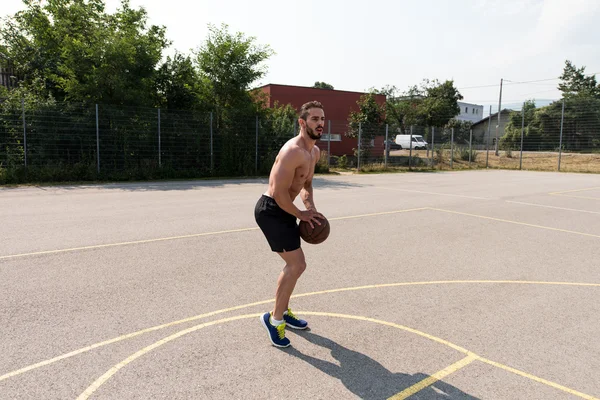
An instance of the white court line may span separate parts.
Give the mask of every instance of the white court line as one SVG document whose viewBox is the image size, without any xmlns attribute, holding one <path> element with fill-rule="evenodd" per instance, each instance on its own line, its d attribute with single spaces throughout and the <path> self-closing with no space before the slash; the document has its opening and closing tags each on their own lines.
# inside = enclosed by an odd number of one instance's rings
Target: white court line
<svg viewBox="0 0 600 400">
<path fill-rule="evenodd" d="M 568 208 L 554 206 L 532 203 L 513 201 L 509 201 L 507 200 L 506 202 L 515 204 L 519 204 L 533 206 L 548 208 L 570 211 L 571 211 L 594 214 L 600 214 L 600 212 L 591 211 Z"/>
<path fill-rule="evenodd" d="M 439 196 L 456 197 L 473 199 L 482 200 L 492 200 L 494 199 L 481 197 L 463 195 L 432 192 L 415 190 L 405 189 L 394 188 L 386 187 L 374 186 L 374 188 L 389 190 L 407 192 L 424 194 L 437 195 Z"/>
</svg>

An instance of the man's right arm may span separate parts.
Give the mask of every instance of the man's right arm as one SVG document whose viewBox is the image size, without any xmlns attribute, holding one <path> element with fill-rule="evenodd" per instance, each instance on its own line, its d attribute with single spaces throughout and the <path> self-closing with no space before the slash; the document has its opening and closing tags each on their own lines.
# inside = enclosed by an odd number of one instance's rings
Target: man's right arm
<svg viewBox="0 0 600 400">
<path fill-rule="evenodd" d="M 280 158 L 273 168 L 273 196 L 279 207 L 297 218 L 301 218 L 301 212 L 294 204 L 289 194 L 289 190 L 292 184 L 296 169 L 302 161 L 301 154 L 292 148 L 287 148 L 280 154 Z"/>
</svg>

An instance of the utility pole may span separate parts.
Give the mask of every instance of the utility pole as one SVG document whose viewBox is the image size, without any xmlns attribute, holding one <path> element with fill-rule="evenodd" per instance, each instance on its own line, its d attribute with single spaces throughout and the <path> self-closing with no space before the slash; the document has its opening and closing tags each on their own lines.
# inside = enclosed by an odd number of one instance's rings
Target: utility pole
<svg viewBox="0 0 600 400">
<path fill-rule="evenodd" d="M 502 94 L 503 82 L 503 78 L 501 79 L 500 88 L 499 100 L 498 113 L 498 120 L 496 128 L 495 150 L 495 155 L 498 156 L 499 154 L 499 146 L 498 133 L 500 125 L 501 111 Z"/>
</svg>

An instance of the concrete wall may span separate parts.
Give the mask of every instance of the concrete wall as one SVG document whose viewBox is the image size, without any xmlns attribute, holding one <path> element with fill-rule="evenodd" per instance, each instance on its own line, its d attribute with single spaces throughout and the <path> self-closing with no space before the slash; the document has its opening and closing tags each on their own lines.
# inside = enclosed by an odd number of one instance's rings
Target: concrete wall
<svg viewBox="0 0 600 400">
<path fill-rule="evenodd" d="M 490 121 L 489 117 L 473 126 L 473 141 L 479 143 L 486 144 L 488 139 L 488 132 Z M 491 132 L 489 132 L 489 144 L 490 148 L 494 148 L 495 144 L 496 132 L 496 127 L 498 123 L 498 116 L 496 112 L 491 118 Z M 500 124 L 498 127 L 498 140 L 504 135 L 504 131 L 505 127 L 509 120 L 510 111 L 506 110 L 503 110 L 500 119 Z"/>
<path fill-rule="evenodd" d="M 458 102 L 460 109 L 460 114 L 454 118 L 461 121 L 467 121 L 475 123 L 483 119 L 483 112 L 484 108 L 482 105 L 472 104 L 473 103 Z"/>
</svg>

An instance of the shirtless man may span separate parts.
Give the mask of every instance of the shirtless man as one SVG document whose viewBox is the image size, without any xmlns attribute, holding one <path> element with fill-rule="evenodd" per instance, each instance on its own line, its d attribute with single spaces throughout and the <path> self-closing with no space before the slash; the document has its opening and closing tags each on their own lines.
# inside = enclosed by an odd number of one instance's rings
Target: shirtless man
<svg viewBox="0 0 600 400">
<path fill-rule="evenodd" d="M 289 306 L 289 300 L 297 281 L 306 268 L 305 256 L 301 248 L 301 241 L 297 219 L 308 222 L 312 226 L 320 224 L 319 219 L 324 217 L 315 209 L 312 182 L 315 166 L 321 153 L 315 143 L 322 136 L 325 119 L 321 102 L 313 101 L 302 105 L 299 118 L 300 134 L 289 140 L 281 149 L 270 172 L 268 191 L 258 200 L 255 209 L 255 219 L 266 238 L 273 252 L 277 252 L 286 263 L 278 279 L 273 312 L 265 312 L 261 317 L 262 324 L 268 332 L 271 342 L 278 347 L 287 347 L 291 343 L 285 336 L 285 326 L 296 329 L 306 329 L 308 325 L 306 321 L 297 318 L 292 312 Z M 305 212 L 300 210 L 292 203 L 299 194 L 306 208 Z"/>
</svg>

